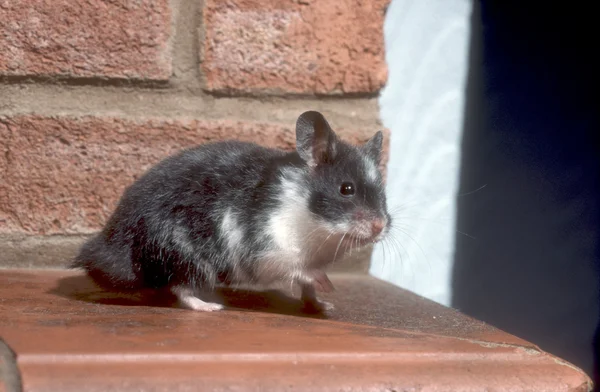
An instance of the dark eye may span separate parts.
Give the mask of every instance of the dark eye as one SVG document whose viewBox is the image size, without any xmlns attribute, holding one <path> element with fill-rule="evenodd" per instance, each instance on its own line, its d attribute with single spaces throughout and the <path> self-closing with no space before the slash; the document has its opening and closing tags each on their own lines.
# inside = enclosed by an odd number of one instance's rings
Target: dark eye
<svg viewBox="0 0 600 392">
<path fill-rule="evenodd" d="M 340 187 L 340 193 L 344 196 L 350 196 L 354 195 L 355 191 L 355 187 L 353 183 L 349 182 L 344 182 Z"/>
</svg>

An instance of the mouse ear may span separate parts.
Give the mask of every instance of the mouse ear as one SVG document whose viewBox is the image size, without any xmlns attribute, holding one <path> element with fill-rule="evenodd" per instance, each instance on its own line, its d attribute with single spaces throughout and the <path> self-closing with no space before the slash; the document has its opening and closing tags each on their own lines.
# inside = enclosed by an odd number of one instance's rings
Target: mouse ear
<svg viewBox="0 0 600 392">
<path fill-rule="evenodd" d="M 337 148 L 337 139 L 335 134 L 322 114 L 315 111 L 308 111 L 300 115 L 296 123 L 296 148 L 299 155 L 309 166 L 313 167 L 333 160 L 335 156 Z"/>
<path fill-rule="evenodd" d="M 382 131 L 378 131 L 375 135 L 370 138 L 362 147 L 362 148 L 366 155 L 370 157 L 374 161 L 378 164 L 380 163 L 381 155 L 382 151 L 383 135 Z"/>
</svg>

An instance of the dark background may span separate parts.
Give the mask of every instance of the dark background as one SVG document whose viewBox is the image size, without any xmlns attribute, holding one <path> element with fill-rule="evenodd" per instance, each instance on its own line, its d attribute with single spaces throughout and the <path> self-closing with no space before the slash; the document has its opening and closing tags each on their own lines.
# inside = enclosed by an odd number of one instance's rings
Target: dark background
<svg viewBox="0 0 600 392">
<path fill-rule="evenodd" d="M 532 342 L 582 368 L 598 382 L 600 299 L 600 156 L 598 102 L 599 87 L 600 21 L 593 2 L 520 2 L 483 0 L 474 2 L 459 194 L 473 192 L 458 199 L 457 230 L 474 235 L 474 239 L 457 234 L 453 279 L 453 306 L 466 313 Z"/>
</svg>

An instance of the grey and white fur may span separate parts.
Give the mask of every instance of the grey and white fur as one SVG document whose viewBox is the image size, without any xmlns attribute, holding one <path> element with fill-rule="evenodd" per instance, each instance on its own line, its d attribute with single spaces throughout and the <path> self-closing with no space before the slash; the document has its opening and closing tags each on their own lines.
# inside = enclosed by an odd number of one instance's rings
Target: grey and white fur
<svg viewBox="0 0 600 392">
<path fill-rule="evenodd" d="M 379 167 L 383 136 L 380 130 L 363 146 L 354 146 L 340 140 L 320 113 L 308 111 L 299 116 L 296 125 L 296 151 L 287 152 L 238 141 L 215 142 L 185 150 L 160 162 L 125 190 L 116 209 L 101 232 L 83 245 L 71 267 L 83 268 L 98 285 L 110 290 L 169 289 L 185 307 L 201 311 L 222 310 L 222 304 L 202 301 L 197 295 L 203 290 L 211 291 L 218 283 L 271 285 L 275 283 L 300 284 L 303 302 L 320 310 L 329 309 L 333 306 L 317 299 L 315 287 L 325 291 L 332 288 L 324 270 L 347 252 L 382 239 L 389 231 L 391 219 L 387 211 L 386 199 Z"/>
</svg>

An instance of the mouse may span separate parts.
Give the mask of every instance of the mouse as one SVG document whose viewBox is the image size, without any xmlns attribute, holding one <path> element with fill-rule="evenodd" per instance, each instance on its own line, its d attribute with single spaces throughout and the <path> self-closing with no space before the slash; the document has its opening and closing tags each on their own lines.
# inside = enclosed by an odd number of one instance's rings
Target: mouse
<svg viewBox="0 0 600 392">
<path fill-rule="evenodd" d="M 326 273 L 329 267 L 348 253 L 382 240 L 390 230 L 391 218 L 388 212 L 382 174 L 379 168 L 382 154 L 383 134 L 378 130 L 362 145 L 354 145 L 344 141 L 335 133 L 324 116 L 316 111 L 307 111 L 298 116 L 295 126 L 296 149 L 291 151 L 262 146 L 256 143 L 229 140 L 215 141 L 185 149 L 157 163 L 126 188 L 101 231 L 85 241 L 69 267 L 83 270 L 99 287 L 112 291 L 166 290 L 175 296 L 181 306 L 192 310 L 208 312 L 225 309 L 221 303 L 204 299 L 202 293 L 213 293 L 218 285 L 264 285 L 283 284 L 300 288 L 300 299 L 306 308 L 320 311 L 333 310 L 334 304 L 321 300 L 316 292 L 330 292 L 334 288 Z"/>
</svg>

